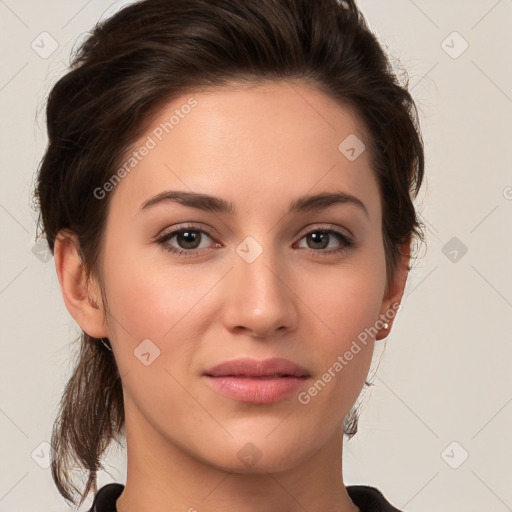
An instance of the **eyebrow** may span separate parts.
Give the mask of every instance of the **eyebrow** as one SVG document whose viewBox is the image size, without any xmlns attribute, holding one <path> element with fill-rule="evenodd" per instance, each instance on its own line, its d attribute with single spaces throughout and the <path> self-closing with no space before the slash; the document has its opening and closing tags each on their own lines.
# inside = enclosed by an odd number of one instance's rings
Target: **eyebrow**
<svg viewBox="0 0 512 512">
<path fill-rule="evenodd" d="M 150 198 L 143 203 L 140 210 L 141 212 L 157 204 L 169 202 L 175 202 L 185 206 L 198 209 L 209 212 L 232 215 L 236 215 L 237 211 L 236 206 L 232 202 L 210 195 L 191 192 L 169 190 L 160 193 L 155 196 Z M 298 213 L 310 211 L 326 209 L 331 206 L 337 204 L 348 204 L 356 206 L 362 210 L 369 219 L 369 215 L 367 209 L 363 202 L 358 198 L 352 195 L 342 191 L 336 191 L 334 192 L 325 192 L 313 195 L 306 195 L 291 202 L 288 213 Z"/>
</svg>

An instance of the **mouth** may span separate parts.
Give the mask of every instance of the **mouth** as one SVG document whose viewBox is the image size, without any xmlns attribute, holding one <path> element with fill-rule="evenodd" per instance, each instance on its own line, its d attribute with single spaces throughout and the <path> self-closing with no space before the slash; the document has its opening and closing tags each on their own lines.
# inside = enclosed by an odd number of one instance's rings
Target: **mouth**
<svg viewBox="0 0 512 512">
<path fill-rule="evenodd" d="M 309 377 L 309 373 L 305 368 L 289 360 L 282 358 L 272 358 L 260 361 L 260 360 L 246 358 L 244 359 L 238 359 L 224 362 L 215 366 L 204 372 L 204 375 L 211 377 L 234 377 L 257 378 L 305 377 Z"/>
<path fill-rule="evenodd" d="M 239 359 L 222 363 L 204 372 L 203 376 L 211 388 L 222 395 L 238 402 L 258 404 L 268 404 L 280 401 L 289 397 L 299 390 L 310 377 L 309 372 L 304 368 L 286 359 L 276 358 L 262 361 L 250 359 Z"/>
</svg>

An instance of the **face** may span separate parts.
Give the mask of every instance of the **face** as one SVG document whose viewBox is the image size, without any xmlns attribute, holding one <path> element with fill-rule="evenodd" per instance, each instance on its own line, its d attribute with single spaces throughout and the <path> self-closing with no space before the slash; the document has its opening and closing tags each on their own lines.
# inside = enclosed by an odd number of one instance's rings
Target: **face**
<svg viewBox="0 0 512 512">
<path fill-rule="evenodd" d="M 365 150 L 357 158 L 341 143 L 349 136 L 357 156 L 365 136 L 353 112 L 309 86 L 277 83 L 243 88 L 219 88 L 183 95 L 161 110 L 148 131 L 134 147 L 137 155 L 127 155 L 128 171 L 113 189 L 102 255 L 104 286 L 109 309 L 108 334 L 122 379 L 127 427 L 132 437 L 161 450 L 177 450 L 204 462 L 236 472 L 285 470 L 310 457 L 342 432 L 343 420 L 360 393 L 370 366 L 374 338 L 362 335 L 388 309 L 380 193 Z M 263 360 L 280 357 L 304 368 L 306 376 L 273 378 L 209 377 L 204 374 L 218 364 L 240 358 Z M 181 199 L 161 199 L 164 192 L 210 195 L 217 201 Z M 349 200 L 305 203 L 304 196 L 341 193 Z M 253 468 L 243 461 L 260 459 Z M 230 202 L 231 210 L 217 207 Z"/>
</svg>

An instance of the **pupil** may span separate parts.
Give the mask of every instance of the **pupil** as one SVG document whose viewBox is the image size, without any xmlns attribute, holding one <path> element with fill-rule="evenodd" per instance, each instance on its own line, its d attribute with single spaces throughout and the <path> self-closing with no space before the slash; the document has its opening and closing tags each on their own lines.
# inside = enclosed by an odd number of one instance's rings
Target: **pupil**
<svg viewBox="0 0 512 512">
<path fill-rule="evenodd" d="M 188 247 L 187 244 L 192 244 L 193 246 L 195 241 L 196 243 L 198 238 L 197 233 L 196 233 L 192 231 L 185 231 L 181 233 L 181 237 L 183 238 L 185 243 L 184 244 L 186 248 L 195 248 L 193 247 Z M 189 236 L 192 239 L 188 239 Z"/>
<path fill-rule="evenodd" d="M 321 243 L 319 244 L 323 247 L 322 248 L 326 247 L 325 243 L 324 243 L 323 244 L 321 238 L 325 242 L 327 238 L 327 234 L 325 233 L 317 232 L 319 233 L 314 233 L 310 234 L 310 236 L 313 240 L 314 243 Z"/>
</svg>

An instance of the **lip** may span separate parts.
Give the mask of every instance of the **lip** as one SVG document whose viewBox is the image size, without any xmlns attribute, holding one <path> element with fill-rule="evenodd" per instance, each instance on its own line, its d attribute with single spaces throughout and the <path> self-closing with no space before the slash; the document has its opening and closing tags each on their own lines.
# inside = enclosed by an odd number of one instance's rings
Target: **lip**
<svg viewBox="0 0 512 512">
<path fill-rule="evenodd" d="M 259 360 L 247 358 L 243 358 L 223 362 L 205 371 L 204 375 L 215 377 L 235 376 L 236 377 L 274 377 L 283 376 L 304 377 L 309 376 L 309 372 L 301 366 L 289 360 L 281 358 L 271 358 L 264 360 Z"/>
<path fill-rule="evenodd" d="M 203 373 L 209 385 L 216 391 L 232 399 L 246 403 L 257 403 L 261 404 L 277 402 L 289 396 L 299 389 L 310 376 L 309 372 L 303 367 L 283 358 L 272 358 L 260 361 L 253 359 L 238 359 L 224 362 L 211 368 Z"/>
</svg>

